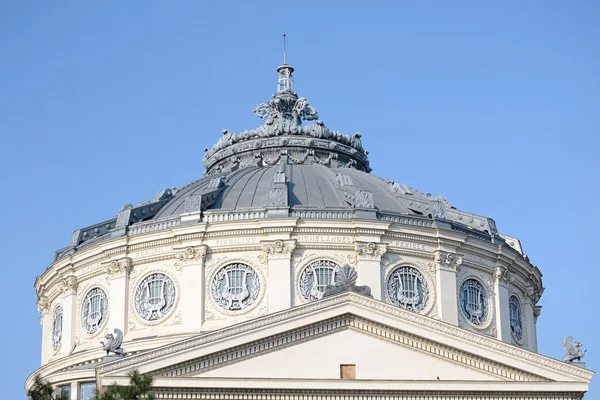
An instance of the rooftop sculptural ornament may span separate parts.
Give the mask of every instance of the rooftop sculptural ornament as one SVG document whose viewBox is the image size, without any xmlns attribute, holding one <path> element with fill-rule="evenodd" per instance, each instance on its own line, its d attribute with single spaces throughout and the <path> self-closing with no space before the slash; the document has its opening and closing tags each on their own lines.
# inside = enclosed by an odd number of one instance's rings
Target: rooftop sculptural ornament
<svg viewBox="0 0 600 400">
<path fill-rule="evenodd" d="M 101 342 L 103 348 L 106 352 L 108 357 L 110 351 L 117 355 L 122 356 L 126 356 L 127 352 L 121 347 L 123 340 L 123 332 L 119 329 L 114 329 L 114 334 L 115 332 L 116 337 L 109 333 L 104 337 L 108 340 L 106 342 Z"/>
<path fill-rule="evenodd" d="M 581 361 L 586 351 L 585 349 L 581 350 L 580 348 L 582 344 L 577 341 L 573 343 L 573 338 L 574 337 L 570 336 L 565 339 L 564 343 L 565 355 L 563 361 L 570 363 L 576 361 Z"/>
<path fill-rule="evenodd" d="M 345 292 L 352 292 L 372 298 L 370 287 L 365 285 L 363 286 L 357 286 L 356 281 L 358 277 L 357 273 L 353 267 L 345 266 L 338 271 L 335 285 L 329 285 L 326 287 L 322 298 L 330 297 Z"/>
</svg>

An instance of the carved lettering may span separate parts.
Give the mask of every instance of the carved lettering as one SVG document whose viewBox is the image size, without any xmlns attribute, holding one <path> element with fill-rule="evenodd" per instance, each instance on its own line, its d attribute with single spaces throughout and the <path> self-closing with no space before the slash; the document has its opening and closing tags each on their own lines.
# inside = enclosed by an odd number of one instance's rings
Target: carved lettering
<svg viewBox="0 0 600 400">
<path fill-rule="evenodd" d="M 151 256 L 163 254 L 173 251 L 173 246 L 161 246 L 163 247 L 158 247 L 149 249 L 141 250 L 135 253 L 134 254 L 134 258 L 138 258 Z"/>
<path fill-rule="evenodd" d="M 242 237 L 238 238 L 216 239 L 216 245 L 218 246 L 231 245 L 252 244 L 257 243 L 257 241 L 255 237 Z"/>
<path fill-rule="evenodd" d="M 353 243 L 353 238 L 346 236 L 335 236 L 313 235 L 301 235 L 297 237 L 299 242 L 308 242 L 331 243 Z"/>
</svg>

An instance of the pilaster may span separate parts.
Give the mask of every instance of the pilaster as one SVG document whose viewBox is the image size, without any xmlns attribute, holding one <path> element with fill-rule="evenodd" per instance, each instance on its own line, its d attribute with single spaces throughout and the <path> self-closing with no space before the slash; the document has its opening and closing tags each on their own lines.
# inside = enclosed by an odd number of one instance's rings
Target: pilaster
<svg viewBox="0 0 600 400">
<path fill-rule="evenodd" d="M 497 338 L 505 342 L 512 343 L 511 336 L 510 317 L 509 296 L 508 288 L 512 278 L 511 274 L 506 267 L 501 266 L 497 266 L 494 272 L 494 299 L 496 314 L 496 324 Z"/>
<path fill-rule="evenodd" d="M 527 341 L 526 339 L 527 348 L 532 351 L 537 351 L 537 342 L 536 331 L 535 326 L 537 317 L 536 314 L 536 304 L 539 300 L 540 296 L 539 291 L 533 286 L 527 287 L 526 295 L 523 307 L 525 322 L 527 328 L 526 333 Z"/>
<path fill-rule="evenodd" d="M 129 315 L 129 280 L 131 265 L 131 259 L 127 257 L 101 263 L 107 276 L 107 281 L 109 285 L 109 302 L 110 306 L 109 321 L 107 328 L 111 332 L 115 329 L 120 329 L 125 332 L 128 327 Z"/>
<path fill-rule="evenodd" d="M 439 319 L 447 323 L 454 325 L 458 325 L 457 281 L 456 276 L 457 269 L 462 263 L 462 257 L 455 253 L 437 250 L 434 253 L 437 287 L 438 294 L 437 297 L 437 311 Z"/>
<path fill-rule="evenodd" d="M 383 280 L 384 282 L 383 272 L 381 266 L 381 259 L 387 250 L 387 244 L 370 242 L 355 242 L 354 245 L 357 253 L 358 265 L 357 271 L 358 277 L 358 283 L 361 285 L 366 285 L 370 287 L 373 298 L 382 301 L 386 301 L 383 297 Z"/>
<path fill-rule="evenodd" d="M 43 365 L 47 362 L 49 353 L 51 349 L 51 323 L 52 325 L 51 316 L 50 305 L 45 296 L 37 298 L 37 306 L 38 310 L 41 314 L 40 319 L 40 323 L 42 326 L 42 341 L 41 348 L 42 352 L 41 359 L 41 364 Z"/>
<path fill-rule="evenodd" d="M 296 240 L 276 240 L 272 241 L 261 241 L 262 249 L 266 254 L 267 260 L 267 273 L 270 286 L 268 293 L 268 312 L 271 313 L 291 308 L 293 300 L 293 290 L 291 258 L 296 246 Z"/>
<path fill-rule="evenodd" d="M 204 293 L 205 281 L 205 260 L 208 248 L 206 245 L 190 246 L 183 248 L 176 249 L 176 258 L 181 269 L 180 295 L 182 322 L 186 330 L 193 331 L 200 331 L 204 322 L 205 308 L 205 297 Z"/>
<path fill-rule="evenodd" d="M 61 344 L 60 356 L 63 357 L 68 356 L 71 352 L 76 341 L 75 335 L 77 322 L 77 298 L 78 282 L 76 277 L 72 275 L 64 277 L 61 281 L 61 287 L 62 295 L 60 303 L 63 308 L 63 320 Z"/>
</svg>

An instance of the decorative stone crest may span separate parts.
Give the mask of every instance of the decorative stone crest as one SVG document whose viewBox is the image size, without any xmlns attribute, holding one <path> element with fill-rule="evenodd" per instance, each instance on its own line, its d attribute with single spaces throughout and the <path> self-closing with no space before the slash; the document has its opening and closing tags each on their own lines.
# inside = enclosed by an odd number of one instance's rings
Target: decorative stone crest
<svg viewBox="0 0 600 400">
<path fill-rule="evenodd" d="M 187 196 L 184 201 L 184 207 L 183 212 L 186 213 L 197 212 L 201 211 L 201 195 L 190 195 L 192 196 Z"/>
<path fill-rule="evenodd" d="M 223 267 L 216 273 L 212 280 L 210 288 L 213 301 L 222 309 L 232 311 L 239 310 L 243 310 L 255 303 L 261 291 L 261 279 L 255 270 L 248 265 L 240 263 L 234 263 Z"/>
<path fill-rule="evenodd" d="M 539 300 L 541 296 L 540 291 L 536 288 L 538 287 L 531 286 L 527 288 L 526 293 L 527 298 L 535 305 Z"/>
<path fill-rule="evenodd" d="M 355 242 L 355 249 L 358 254 L 359 258 L 367 259 L 378 260 L 382 257 L 382 255 L 386 253 L 387 249 L 387 244 L 381 244 L 370 242 L 369 243 Z"/>
<path fill-rule="evenodd" d="M 435 262 L 439 267 L 441 269 L 452 271 L 456 271 L 458 267 L 462 264 L 462 257 L 454 253 L 447 252 L 441 251 L 436 251 L 434 257 Z"/>
<path fill-rule="evenodd" d="M 336 284 L 334 285 L 328 285 L 325 289 L 322 298 L 326 298 L 345 292 L 351 292 L 372 298 L 370 287 L 365 285 L 363 286 L 357 286 L 356 283 L 358 276 L 354 268 L 347 266 L 343 266 L 339 271 L 337 275 Z"/>
<path fill-rule="evenodd" d="M 373 196 L 372 192 L 361 190 L 355 192 L 354 207 L 357 208 L 374 208 Z"/>
<path fill-rule="evenodd" d="M 71 275 L 66 277 L 61 280 L 61 289 L 64 294 L 72 294 L 76 293 L 78 285 L 77 279 L 75 276 Z"/>
<path fill-rule="evenodd" d="M 296 240 L 276 240 L 274 241 L 262 241 L 262 250 L 267 253 L 268 257 L 290 257 L 296 246 Z"/>
<path fill-rule="evenodd" d="M 199 246 L 189 246 L 183 249 L 181 249 L 175 253 L 175 258 L 183 263 L 200 262 L 200 263 L 204 262 L 205 257 L 207 253 L 207 245 L 201 245 Z"/>
<path fill-rule="evenodd" d="M 281 188 L 270 188 L 268 194 L 268 206 L 288 206 L 287 191 L 285 188 Z"/>
</svg>

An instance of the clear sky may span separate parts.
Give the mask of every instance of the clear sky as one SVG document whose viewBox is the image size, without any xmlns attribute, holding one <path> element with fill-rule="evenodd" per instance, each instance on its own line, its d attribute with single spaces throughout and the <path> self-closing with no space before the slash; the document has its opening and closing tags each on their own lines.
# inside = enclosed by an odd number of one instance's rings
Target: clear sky
<svg viewBox="0 0 600 400">
<path fill-rule="evenodd" d="M 457 208 L 494 218 L 501 232 L 521 239 L 525 251 L 544 274 L 543 310 L 537 324 L 540 353 L 557 358 L 562 358 L 564 337 L 572 334 L 590 350 L 584 359 L 591 370 L 600 369 L 600 273 L 596 209 L 599 201 L 600 67 L 600 1 L 388 1 L 295 1 L 291 2 L 211 1 L 44 1 L 3 0 L 0 4 L 0 65 L 1 201 L 4 227 L 0 232 L 3 277 L 2 358 L 0 365 L 3 399 L 25 398 L 22 382 L 40 363 L 41 330 L 33 281 L 50 264 L 54 250 L 67 246 L 73 230 L 113 217 L 124 204 L 148 200 L 163 188 L 181 185 L 201 177 L 203 148 L 217 142 L 223 129 L 237 131 L 261 125 L 251 110 L 257 104 L 268 100 L 276 88 L 276 68 L 282 61 L 281 32 L 288 34 L 288 60 L 295 68 L 295 90 L 311 102 L 329 127 L 350 134 L 361 131 L 375 174 L 448 199 Z M 600 397 L 596 376 L 589 399 Z"/>
</svg>

